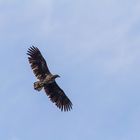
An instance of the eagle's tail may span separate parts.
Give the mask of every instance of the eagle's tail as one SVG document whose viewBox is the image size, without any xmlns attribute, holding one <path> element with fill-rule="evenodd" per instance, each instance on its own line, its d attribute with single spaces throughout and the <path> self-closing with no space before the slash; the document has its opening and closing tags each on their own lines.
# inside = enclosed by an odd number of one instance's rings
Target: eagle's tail
<svg viewBox="0 0 140 140">
<path fill-rule="evenodd" d="M 34 89 L 38 91 L 40 91 L 43 87 L 43 83 L 40 81 L 38 81 L 34 83 Z"/>
</svg>

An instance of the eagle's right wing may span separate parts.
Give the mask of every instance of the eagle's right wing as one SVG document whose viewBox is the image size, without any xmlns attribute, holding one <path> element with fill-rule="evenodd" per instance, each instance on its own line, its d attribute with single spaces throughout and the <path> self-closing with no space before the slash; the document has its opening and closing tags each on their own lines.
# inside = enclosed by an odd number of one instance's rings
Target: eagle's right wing
<svg viewBox="0 0 140 140">
<path fill-rule="evenodd" d="M 68 98 L 64 92 L 58 85 L 56 82 L 53 82 L 53 83 L 45 85 L 44 88 L 46 93 L 49 97 L 52 102 L 55 103 L 56 106 L 62 110 L 60 111 L 68 111 L 72 109 L 72 103 L 69 98 Z"/>
<path fill-rule="evenodd" d="M 44 79 L 46 76 L 46 74 L 50 74 L 50 72 L 48 68 L 47 64 L 41 53 L 37 47 L 32 46 L 32 47 L 29 48 L 27 52 L 27 55 L 29 55 L 28 59 L 30 64 L 31 64 L 31 67 L 36 77 L 40 80 Z"/>
</svg>

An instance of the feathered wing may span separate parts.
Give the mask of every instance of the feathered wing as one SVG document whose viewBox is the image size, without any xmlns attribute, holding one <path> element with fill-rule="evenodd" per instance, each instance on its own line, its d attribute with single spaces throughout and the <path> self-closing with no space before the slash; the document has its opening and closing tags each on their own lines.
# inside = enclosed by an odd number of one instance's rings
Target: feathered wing
<svg viewBox="0 0 140 140">
<path fill-rule="evenodd" d="M 63 111 L 68 111 L 72 109 L 72 103 L 69 98 L 65 95 L 64 91 L 60 88 L 56 82 L 54 82 L 52 83 L 44 86 L 44 88 L 46 93 L 49 97 L 52 102 L 56 104 L 57 107 L 61 109 L 61 111 L 65 110 Z"/>
<path fill-rule="evenodd" d="M 50 72 L 48 68 L 47 64 L 41 53 L 37 47 L 32 46 L 32 47 L 29 48 L 27 54 L 28 55 L 29 55 L 28 59 L 30 64 L 31 64 L 31 67 L 36 77 L 40 80 L 44 79 L 46 76 L 46 74 L 50 74 Z"/>
</svg>

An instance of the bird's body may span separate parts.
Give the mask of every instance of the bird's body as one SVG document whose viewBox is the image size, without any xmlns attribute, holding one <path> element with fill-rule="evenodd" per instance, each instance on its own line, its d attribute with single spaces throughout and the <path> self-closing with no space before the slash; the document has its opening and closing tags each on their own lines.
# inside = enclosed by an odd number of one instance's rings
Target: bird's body
<svg viewBox="0 0 140 140">
<path fill-rule="evenodd" d="M 44 86 L 52 83 L 55 82 L 55 78 L 59 77 L 59 75 L 55 75 L 50 74 L 46 75 L 46 77 L 42 80 L 38 81 L 34 83 L 34 89 L 38 91 L 40 91 Z"/>
<path fill-rule="evenodd" d="M 37 47 L 32 46 L 32 47 L 28 49 L 28 53 L 27 54 L 29 55 L 28 59 L 32 69 L 34 73 L 38 80 L 34 84 L 34 89 L 38 91 L 42 90 L 44 87 L 44 89 L 46 93 L 49 97 L 51 101 L 55 103 L 57 107 L 61 109 L 63 111 L 68 111 L 72 109 L 72 104 L 68 97 L 66 96 L 64 92 L 57 84 L 55 80 L 57 77 L 61 77 L 59 75 L 55 74 L 56 75 L 51 74 L 49 70 L 46 62 L 41 53 Z"/>
</svg>

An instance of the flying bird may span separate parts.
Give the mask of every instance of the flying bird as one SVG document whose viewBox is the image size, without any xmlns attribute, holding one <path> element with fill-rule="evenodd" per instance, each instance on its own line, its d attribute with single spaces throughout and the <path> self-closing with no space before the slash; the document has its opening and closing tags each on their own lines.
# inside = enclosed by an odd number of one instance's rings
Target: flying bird
<svg viewBox="0 0 140 140">
<path fill-rule="evenodd" d="M 40 51 L 37 47 L 32 46 L 32 47 L 29 48 L 27 52 L 29 62 L 33 71 L 38 80 L 39 81 L 34 82 L 34 89 L 38 91 L 42 91 L 40 90 L 44 89 L 46 93 L 52 102 L 62 111 L 70 111 L 72 108 L 72 103 L 69 98 L 68 98 L 64 92 L 58 85 L 55 80 L 56 78 L 60 77 L 60 76 L 56 74 L 52 75 L 50 71 L 45 60 Z"/>
</svg>

